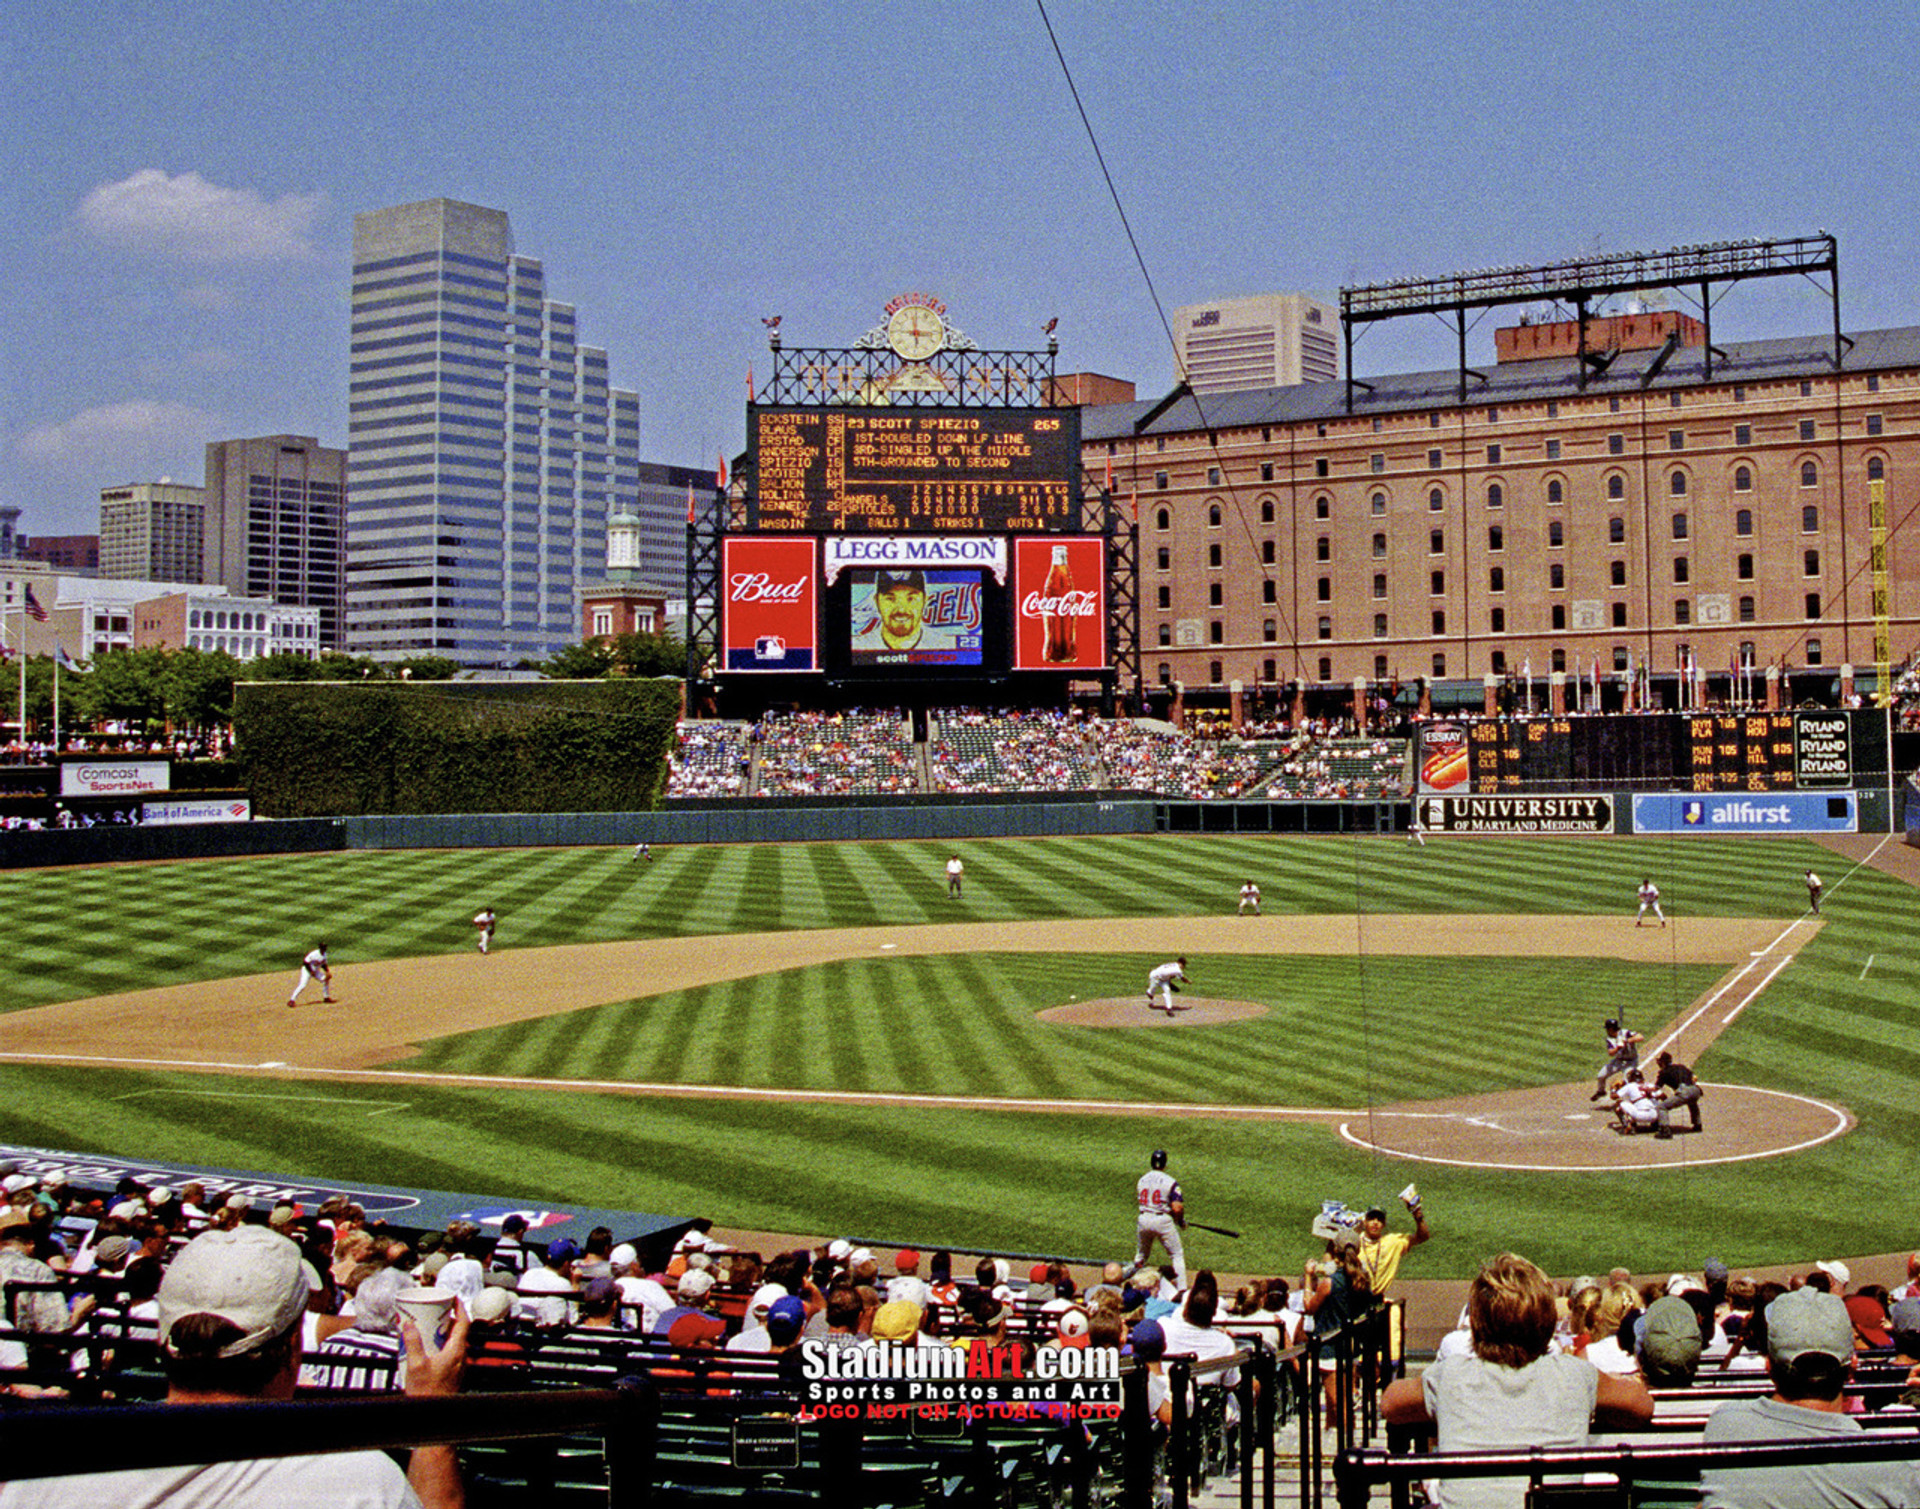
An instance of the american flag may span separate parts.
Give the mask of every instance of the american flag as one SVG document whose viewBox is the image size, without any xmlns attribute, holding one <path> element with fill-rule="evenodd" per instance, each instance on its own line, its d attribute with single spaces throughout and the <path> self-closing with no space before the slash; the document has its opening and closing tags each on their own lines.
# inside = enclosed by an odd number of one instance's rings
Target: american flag
<svg viewBox="0 0 1920 1509">
<path fill-rule="evenodd" d="M 48 612 L 38 601 L 34 594 L 30 584 L 24 584 L 24 608 L 27 615 L 39 622 L 46 622 L 48 618 Z"/>
</svg>

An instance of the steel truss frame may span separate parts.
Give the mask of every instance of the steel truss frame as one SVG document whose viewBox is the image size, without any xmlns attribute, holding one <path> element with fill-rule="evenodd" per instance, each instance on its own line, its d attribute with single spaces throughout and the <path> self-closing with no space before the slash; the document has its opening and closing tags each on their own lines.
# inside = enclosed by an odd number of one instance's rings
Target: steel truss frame
<svg viewBox="0 0 1920 1509">
<path fill-rule="evenodd" d="M 1814 236 L 1706 243 L 1663 251 L 1600 254 L 1549 264 L 1478 269 L 1432 278 L 1411 278 L 1340 289 L 1341 318 L 1346 357 L 1346 410 L 1353 412 L 1356 387 L 1372 387 L 1352 375 L 1355 327 L 1415 314 L 1452 315 L 1458 334 L 1459 402 L 1469 401 L 1469 379 L 1486 380 L 1466 362 L 1467 312 L 1544 301 L 1573 305 L 1580 329 L 1577 347 L 1579 387 L 1607 369 L 1616 353 L 1587 347 L 1592 304 L 1616 294 L 1659 289 L 1696 290 L 1705 332 L 1705 353 L 1700 382 L 1712 382 L 1714 358 L 1726 359 L 1712 339 L 1713 287 L 1757 278 L 1826 275 L 1832 316 L 1832 364 L 1838 370 L 1852 342 L 1840 329 L 1837 238 L 1822 231 Z M 1643 384 L 1656 377 L 1679 344 L 1676 336 L 1643 376 Z"/>
</svg>

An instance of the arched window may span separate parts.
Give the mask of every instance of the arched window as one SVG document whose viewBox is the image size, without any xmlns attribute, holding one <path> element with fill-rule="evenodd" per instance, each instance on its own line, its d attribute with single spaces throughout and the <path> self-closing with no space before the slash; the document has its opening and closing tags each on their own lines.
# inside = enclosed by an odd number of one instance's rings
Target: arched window
<svg viewBox="0 0 1920 1509">
<path fill-rule="evenodd" d="M 1496 482 L 1488 485 L 1486 496 L 1486 505 L 1490 508 L 1501 508 L 1504 503 L 1504 492 L 1501 484 Z"/>
<path fill-rule="evenodd" d="M 1443 511 L 1445 504 L 1444 491 L 1437 487 L 1430 490 L 1428 497 L 1428 506 L 1431 511 Z"/>
<path fill-rule="evenodd" d="M 1750 467 L 1742 465 L 1735 468 L 1733 483 L 1733 489 L 1738 492 L 1744 492 L 1752 490 L 1752 472 Z"/>
<path fill-rule="evenodd" d="M 1171 518 L 1169 509 L 1162 508 L 1157 511 L 1156 520 L 1156 527 L 1159 532 L 1167 532 L 1171 526 Z"/>
<path fill-rule="evenodd" d="M 1277 627 L 1276 620 L 1269 618 L 1262 621 L 1262 637 L 1265 642 L 1272 643 L 1277 641 Z"/>
<path fill-rule="evenodd" d="M 1671 496 L 1685 496 L 1688 490 L 1688 480 L 1685 472 L 1677 470 L 1670 474 L 1669 484 Z"/>
<path fill-rule="evenodd" d="M 1743 508 L 1736 511 L 1735 522 L 1735 533 L 1739 536 L 1751 536 L 1753 532 L 1753 512 L 1749 509 Z"/>
<path fill-rule="evenodd" d="M 1814 487 L 1818 485 L 1818 464 L 1810 459 L 1802 463 L 1800 471 L 1800 486 L 1805 487 Z"/>
<path fill-rule="evenodd" d="M 1209 504 L 1208 517 L 1208 526 L 1214 528 L 1219 528 L 1222 522 L 1222 510 L 1218 503 Z"/>
<path fill-rule="evenodd" d="M 1868 458 L 1867 467 L 1867 478 L 1871 481 L 1884 480 L 1885 474 L 1885 465 L 1884 458 L 1876 455 Z"/>
<path fill-rule="evenodd" d="M 1270 524 L 1274 522 L 1276 517 L 1274 500 L 1268 498 L 1261 501 L 1261 522 Z"/>
<path fill-rule="evenodd" d="M 1623 474 L 1613 473 L 1607 477 L 1607 496 L 1609 500 L 1620 500 L 1625 498 L 1625 479 Z"/>
<path fill-rule="evenodd" d="M 1387 507 L 1387 500 L 1384 492 L 1376 491 L 1370 495 L 1370 507 L 1372 514 L 1377 516 L 1385 514 Z"/>
<path fill-rule="evenodd" d="M 1556 505 L 1564 502 L 1563 484 L 1558 478 L 1549 480 L 1546 492 L 1546 500 L 1548 504 Z"/>
</svg>

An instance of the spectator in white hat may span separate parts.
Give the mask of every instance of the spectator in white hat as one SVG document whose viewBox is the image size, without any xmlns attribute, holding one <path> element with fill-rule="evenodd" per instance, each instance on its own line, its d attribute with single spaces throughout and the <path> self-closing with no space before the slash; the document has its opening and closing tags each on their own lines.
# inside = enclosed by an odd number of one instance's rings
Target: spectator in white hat
<svg viewBox="0 0 1920 1509">
<path fill-rule="evenodd" d="M 259 1226 L 203 1234 L 184 1247 L 169 1268 L 158 1295 L 161 1352 L 174 1405 L 291 1399 L 297 1378 L 299 1323 L 308 1303 L 309 1281 L 297 1246 Z M 416 1448 L 405 1475 L 382 1451 L 358 1451 L 20 1480 L 0 1487 L 0 1509 L 93 1509 L 102 1504 L 191 1502 L 197 1505 L 350 1502 L 371 1509 L 456 1509 L 464 1497 L 453 1449 L 445 1446 Z M 406 1392 L 415 1396 L 456 1394 L 465 1354 L 467 1320 L 457 1313 L 445 1347 L 430 1352 L 410 1323 L 404 1326 L 410 1367 Z"/>
</svg>

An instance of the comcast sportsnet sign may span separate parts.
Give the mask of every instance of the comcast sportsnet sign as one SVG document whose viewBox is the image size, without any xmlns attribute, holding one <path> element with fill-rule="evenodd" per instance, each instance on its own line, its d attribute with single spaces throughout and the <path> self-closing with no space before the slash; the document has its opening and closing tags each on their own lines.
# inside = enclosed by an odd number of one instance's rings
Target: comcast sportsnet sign
<svg viewBox="0 0 1920 1509">
<path fill-rule="evenodd" d="M 730 672 L 778 672 L 813 671 L 818 667 L 816 541 L 806 538 L 730 537 L 723 542 L 721 590 L 723 665 Z"/>
<path fill-rule="evenodd" d="M 1013 669 L 1021 671 L 1101 671 L 1107 666 L 1104 543 L 1099 537 L 1015 537 L 1014 541 Z"/>
</svg>

